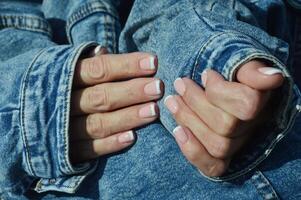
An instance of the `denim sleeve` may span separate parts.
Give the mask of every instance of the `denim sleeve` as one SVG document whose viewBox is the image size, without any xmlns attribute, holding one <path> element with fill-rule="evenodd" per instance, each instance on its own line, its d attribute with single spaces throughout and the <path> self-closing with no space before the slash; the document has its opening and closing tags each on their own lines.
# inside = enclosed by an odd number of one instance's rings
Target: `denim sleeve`
<svg viewBox="0 0 301 200">
<path fill-rule="evenodd" d="M 53 0 L 49 1 L 44 1 L 40 8 L 45 18 L 51 26 L 53 34 L 53 41 L 59 44 L 63 44 L 67 43 L 75 45 L 88 41 L 96 41 L 108 49 L 109 52 L 116 52 L 118 47 L 118 39 L 120 31 L 120 27 L 119 18 L 117 10 L 117 6 L 119 5 L 119 0 L 80 0 L 72 1 L 68 0 L 64 1 L 58 0 Z"/>
<path fill-rule="evenodd" d="M 66 28 L 68 40 L 70 44 L 79 44 L 83 42 L 90 41 L 97 41 L 103 46 L 107 48 L 110 53 L 116 53 L 118 46 L 118 39 L 120 32 L 121 27 L 120 26 L 119 17 L 116 8 L 119 1 L 117 0 L 91 0 L 89 1 L 83 0 L 77 2 L 77 4 L 82 1 L 82 3 L 75 9 L 70 12 L 67 19 Z"/>
<path fill-rule="evenodd" d="M 267 124 L 260 128 L 258 136 L 246 150 L 234 158 L 228 171 L 223 177 L 209 178 L 213 180 L 228 180 L 244 174 L 253 169 L 266 158 L 277 143 L 287 132 L 295 115 L 296 111 L 288 106 L 293 98 L 293 83 L 287 67 L 288 61 L 288 45 L 283 41 L 270 35 L 260 27 L 260 20 L 255 17 L 247 6 L 239 1 L 198 1 L 194 0 L 180 1 L 169 0 L 159 3 L 137 0 L 124 30 L 121 35 L 120 44 L 120 51 L 127 52 L 139 50 L 152 52 L 158 56 L 159 68 L 156 76 L 165 82 L 165 96 L 177 93 L 173 87 L 174 80 L 179 77 L 190 77 L 201 85 L 201 74 L 204 69 L 211 68 L 219 72 L 229 81 L 233 81 L 237 70 L 243 64 L 254 59 L 263 59 L 272 66 L 282 70 L 286 78 L 282 87 L 277 91 L 277 95 L 271 104 L 271 109 L 274 114 Z M 176 123 L 169 111 L 165 108 L 163 100 L 159 101 L 161 123 L 171 132 L 176 127 Z"/>
<path fill-rule="evenodd" d="M 0 166 L 0 197 L 12 199 L 14 195 L 19 195 L 31 189 L 37 192 L 54 191 L 73 193 L 77 190 L 81 183 L 97 166 L 97 162 L 91 162 L 78 165 L 71 165 L 69 158 L 69 128 L 70 98 L 74 68 L 79 57 L 96 45 L 96 43 L 86 41 L 94 41 L 106 46 L 112 53 L 117 51 L 117 39 L 120 28 L 115 8 L 119 2 L 114 0 L 100 0 L 57 1 L 43 1 L 42 6 L 30 1 L 25 3 L 16 1 L 12 2 L 8 1 L 0 2 L 0 86 L 1 90 L 0 103 L 0 133 L 3 139 L 0 145 L 1 154 L 0 161 L 5 164 Z M 70 43 L 72 45 L 59 45 L 55 42 L 62 44 Z M 68 34 L 65 40 L 64 33 Z"/>
<path fill-rule="evenodd" d="M 1 137 L 0 150 L 0 196 L 5 199 L 12 199 L 15 195 L 19 195 L 27 191 L 30 187 L 35 186 L 35 182 L 39 180 L 36 190 L 50 183 L 58 185 L 57 187 L 68 192 L 72 192 L 84 178 L 92 171 L 95 166 L 93 163 L 87 163 L 82 165 L 72 166 L 69 159 L 68 132 L 69 126 L 70 98 L 73 74 L 76 63 L 82 53 L 87 49 L 96 44 L 92 43 L 83 43 L 75 46 L 67 45 L 57 45 L 52 42 L 49 37 L 50 33 L 41 27 L 47 27 L 47 23 L 37 17 L 35 21 L 34 17 L 27 20 L 34 20 L 36 27 L 32 26 L 32 31 L 25 30 L 22 28 L 2 28 L 0 31 L 0 89 L 1 93 L 0 98 L 0 133 Z M 9 22 L 18 23 L 18 20 Z M 41 26 L 37 23 L 45 23 Z M 34 31 L 35 28 L 41 31 Z"/>
</svg>

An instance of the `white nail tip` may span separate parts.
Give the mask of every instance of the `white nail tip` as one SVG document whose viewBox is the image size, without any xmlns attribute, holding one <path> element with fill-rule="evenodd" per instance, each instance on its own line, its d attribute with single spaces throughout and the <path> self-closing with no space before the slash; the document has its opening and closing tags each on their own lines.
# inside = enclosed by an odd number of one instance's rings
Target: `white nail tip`
<svg viewBox="0 0 301 200">
<path fill-rule="evenodd" d="M 182 80 L 182 78 L 178 77 L 180 78 L 175 79 L 174 84 L 177 82 Z"/>
<path fill-rule="evenodd" d="M 102 47 L 99 45 L 94 49 L 94 54 L 97 55 L 100 53 Z"/>
<path fill-rule="evenodd" d="M 167 96 L 164 100 L 164 104 L 166 104 L 167 100 L 173 97 L 174 96 L 171 95 Z"/>
<path fill-rule="evenodd" d="M 203 86 L 206 87 L 207 77 L 207 69 L 206 69 L 202 72 L 201 77 Z"/>
<path fill-rule="evenodd" d="M 135 139 L 133 131 L 128 131 L 121 133 L 122 134 L 118 137 L 118 141 L 121 143 L 127 143 L 131 142 Z"/>
<path fill-rule="evenodd" d="M 284 73 L 280 70 L 275 68 L 265 67 L 267 68 L 259 68 L 258 70 L 262 73 L 266 75 L 282 74 Z"/>
<path fill-rule="evenodd" d="M 129 140 L 134 140 L 134 136 L 133 131 L 129 131 L 127 132 Z"/>
<path fill-rule="evenodd" d="M 156 111 L 155 106 L 153 103 L 150 107 L 150 112 L 151 116 L 156 116 Z"/>
<path fill-rule="evenodd" d="M 173 131 L 173 134 L 175 134 L 181 129 L 183 128 L 181 126 L 177 126 Z"/>
<path fill-rule="evenodd" d="M 161 94 L 161 89 L 160 84 L 161 86 L 161 81 L 160 80 L 156 80 L 156 91 L 158 95 Z"/>
<path fill-rule="evenodd" d="M 155 69 L 155 57 L 151 56 L 153 57 L 150 57 L 149 62 L 150 60 L 150 69 L 153 70 Z"/>
</svg>

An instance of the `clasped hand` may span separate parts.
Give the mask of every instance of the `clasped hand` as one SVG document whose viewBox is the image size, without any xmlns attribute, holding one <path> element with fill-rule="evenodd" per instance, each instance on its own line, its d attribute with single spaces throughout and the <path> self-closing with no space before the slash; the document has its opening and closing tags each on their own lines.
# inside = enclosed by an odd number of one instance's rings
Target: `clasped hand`
<svg viewBox="0 0 301 200">
<path fill-rule="evenodd" d="M 175 89 L 179 95 L 169 96 L 165 99 L 165 104 L 173 115 L 179 126 L 173 130 L 173 134 L 182 152 L 190 162 L 208 176 L 220 176 L 225 172 L 234 154 L 238 152 L 247 141 L 252 139 L 254 128 L 260 124 L 265 106 L 269 100 L 272 90 L 281 86 L 284 79 L 280 70 L 269 67 L 263 62 L 255 60 L 242 65 L 236 74 L 236 82 L 228 82 L 219 74 L 212 70 L 206 70 L 202 75 L 203 88 L 188 78 L 178 78 L 174 83 Z M 156 72 L 158 63 L 155 56 L 145 53 L 136 53 L 116 55 L 105 54 L 105 50 L 101 48 L 102 52 L 98 55 L 83 59 L 78 62 L 75 72 L 71 102 L 70 137 L 70 156 L 73 163 L 83 162 L 97 157 L 119 151 L 133 144 L 135 139 L 132 129 L 154 121 L 158 116 L 158 108 L 155 101 L 163 96 L 163 84 L 159 79 L 151 78 Z"/>
<path fill-rule="evenodd" d="M 161 98 L 163 86 L 161 80 L 150 77 L 157 71 L 157 62 L 156 57 L 145 53 L 136 53 L 116 55 L 108 54 L 104 52 L 92 57 L 83 59 L 78 62 L 75 73 L 71 101 L 70 140 L 70 155 L 72 163 L 76 163 L 86 161 L 104 155 L 119 151 L 133 144 L 135 138 L 132 129 L 154 121 L 158 116 L 158 109 L 154 101 Z"/>
<path fill-rule="evenodd" d="M 206 70 L 202 75 L 202 81 L 204 88 L 200 87 L 193 80 L 186 78 L 179 78 L 174 82 L 174 86 L 179 95 L 169 96 L 165 99 L 165 104 L 172 114 L 177 122 L 180 126 L 174 129 L 173 133 L 181 150 L 188 160 L 206 175 L 211 176 L 220 176 L 225 172 L 231 160 L 231 158 L 248 140 L 252 140 L 256 126 L 263 122 L 264 116 L 267 113 L 262 112 L 270 98 L 272 90 L 282 85 L 284 79 L 280 70 L 273 68 L 267 67 L 265 63 L 254 60 L 242 66 L 237 73 L 237 82 L 231 82 L 227 81 L 219 74 L 212 70 Z"/>
</svg>

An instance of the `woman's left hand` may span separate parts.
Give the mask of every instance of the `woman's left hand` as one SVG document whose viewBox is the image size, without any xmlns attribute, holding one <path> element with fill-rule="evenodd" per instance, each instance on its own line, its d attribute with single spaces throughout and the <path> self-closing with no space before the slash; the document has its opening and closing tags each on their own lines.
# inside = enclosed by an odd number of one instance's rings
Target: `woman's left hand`
<svg viewBox="0 0 301 200">
<path fill-rule="evenodd" d="M 250 139 L 254 133 L 252 129 L 262 121 L 263 109 L 269 99 L 272 90 L 282 85 L 284 79 L 280 70 L 268 67 L 264 63 L 254 60 L 241 67 L 237 74 L 237 78 L 238 82 L 231 82 L 227 81 L 219 74 L 212 70 L 207 70 L 202 76 L 202 81 L 205 89 L 199 86 L 193 81 L 187 78 L 177 79 L 174 84 L 175 88 L 179 95 L 170 96 L 165 99 L 165 104 L 172 114 L 177 122 L 180 126 L 174 129 L 173 133 L 180 148 L 187 159 L 207 176 L 220 176 L 225 172 L 230 162 L 232 156 Z"/>
</svg>

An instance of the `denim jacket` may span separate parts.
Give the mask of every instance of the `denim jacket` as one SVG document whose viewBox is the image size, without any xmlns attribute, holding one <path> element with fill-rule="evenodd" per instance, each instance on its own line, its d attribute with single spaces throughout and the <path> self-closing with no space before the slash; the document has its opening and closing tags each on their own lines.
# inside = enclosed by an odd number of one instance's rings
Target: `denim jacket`
<svg viewBox="0 0 301 200">
<path fill-rule="evenodd" d="M 107 47 L 112 52 L 117 52 L 117 42 L 120 28 L 116 6 L 117 1 L 103 0 L 73 0 L 63 1 L 59 0 L 43 1 L 35 1 L 0 1 L 0 80 L 0 89 L 1 93 L 0 102 L 0 131 L 1 137 L 0 154 L 0 196 L 4 198 L 12 198 L 11 195 L 21 195 L 38 181 L 35 187 L 36 191 L 53 190 L 58 190 L 66 192 L 74 192 L 85 177 L 94 168 L 88 163 L 77 166 L 72 166 L 69 159 L 68 133 L 70 106 L 70 97 L 74 69 L 78 59 L 85 51 L 94 46 L 98 42 Z M 50 186 L 43 189 L 43 183 L 53 180 L 56 178 L 55 187 Z"/>
<path fill-rule="evenodd" d="M 294 72 L 295 63 L 299 62 L 296 55 L 300 55 L 300 18 L 296 18 L 297 13 L 288 11 L 290 5 L 299 8 L 301 2 L 291 0 L 286 2 L 278 0 L 262 1 L 233 0 L 229 1 L 215 0 L 210 1 L 188 0 L 166 0 L 162 1 L 136 0 L 130 16 L 119 39 L 120 26 L 116 8 L 117 0 L 82 0 L 8 1 L 0 0 L 0 86 L 1 90 L 0 105 L 0 133 L 2 137 L 0 162 L 0 197 L 5 199 L 18 198 L 28 191 L 34 191 L 47 196 L 47 192 L 58 191 L 63 196 L 69 193 L 75 193 L 73 197 L 77 199 L 78 190 L 83 191 L 84 183 L 93 181 L 89 175 L 103 169 L 103 175 L 100 175 L 99 191 L 94 191 L 98 199 L 119 199 L 117 194 L 126 195 L 118 190 L 109 188 L 120 178 L 109 169 L 115 169 L 114 160 L 120 157 L 109 157 L 105 170 L 103 160 L 72 166 L 68 154 L 69 149 L 68 136 L 70 97 L 74 68 L 79 57 L 99 43 L 107 47 L 112 52 L 146 51 L 155 53 L 159 59 L 159 69 L 156 76 L 165 81 L 165 95 L 175 94 L 172 84 L 177 77 L 189 76 L 200 84 L 200 73 L 207 68 L 212 68 L 219 72 L 227 79 L 232 81 L 237 70 L 241 65 L 253 59 L 264 59 L 272 66 L 281 69 L 287 78 L 284 85 L 280 88 L 270 106 L 274 117 L 270 119 L 270 123 L 260 128 L 259 132 L 266 133 L 256 139 L 239 155 L 233 160 L 227 173 L 221 177 L 204 177 L 213 182 L 229 181 L 244 176 L 264 162 L 281 141 L 290 133 L 300 110 L 300 93 L 291 76 Z M 167 130 L 171 132 L 176 125 L 170 114 L 159 100 L 161 122 Z M 133 149 L 143 150 L 142 143 L 146 145 L 153 140 L 138 140 Z M 276 193 L 261 187 L 258 181 L 258 190 L 263 191 L 272 198 L 277 197 Z M 252 180 L 266 179 L 257 170 Z M 118 156 L 128 156 L 131 161 L 131 151 Z M 143 154 L 134 156 L 138 163 Z M 189 194 L 188 199 L 198 199 Z M 147 133 L 147 128 L 138 131 Z M 144 194 L 142 189 L 136 194 Z M 155 195 L 149 198 L 157 199 Z M 178 195 L 173 198 L 181 199 Z M 133 197 L 131 199 L 142 199 Z"/>
<path fill-rule="evenodd" d="M 122 33 L 120 44 L 121 51 L 144 51 L 153 52 L 158 56 L 160 64 L 157 76 L 165 81 L 165 97 L 171 94 L 176 94 L 172 84 L 177 77 L 190 77 L 201 85 L 201 74 L 204 69 L 211 68 L 219 72 L 227 79 L 233 81 L 238 68 L 243 64 L 253 59 L 263 59 L 272 66 L 282 70 L 286 78 L 284 85 L 277 92 L 276 100 L 271 102 L 270 109 L 273 114 L 268 124 L 262 126 L 258 132 L 262 132 L 252 143 L 243 155 L 234 159 L 228 171 L 224 177 L 211 178 L 215 180 L 227 180 L 243 174 L 252 169 L 266 158 L 275 146 L 287 133 L 295 118 L 297 112 L 296 105 L 299 105 L 298 90 L 294 85 L 291 75 L 292 68 L 289 47 L 289 43 L 293 43 L 294 37 L 290 32 L 290 26 L 289 21 L 293 18 L 286 9 L 285 2 L 279 1 L 213 1 L 185 0 L 181 1 L 167 0 L 155 4 L 151 1 L 137 0 L 127 24 Z M 177 126 L 170 113 L 163 105 L 163 101 L 159 101 L 160 118 L 163 125 L 171 132 Z M 266 132 L 270 133 L 267 137 L 261 138 Z M 274 22 L 269 21 L 273 16 Z M 283 28 L 278 28 L 280 23 Z"/>
</svg>

